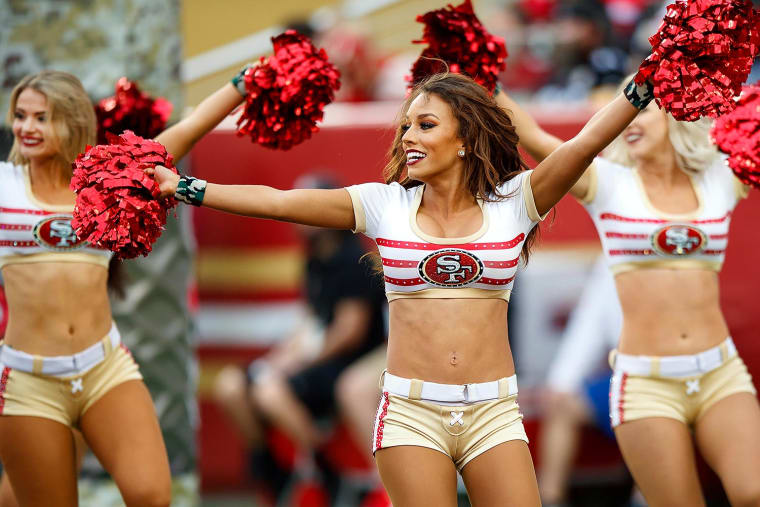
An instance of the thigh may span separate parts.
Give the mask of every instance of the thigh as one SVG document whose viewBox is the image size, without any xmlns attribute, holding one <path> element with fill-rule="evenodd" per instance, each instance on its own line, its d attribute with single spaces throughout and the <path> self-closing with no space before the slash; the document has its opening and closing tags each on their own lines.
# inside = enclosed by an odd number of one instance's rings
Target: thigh
<svg viewBox="0 0 760 507">
<path fill-rule="evenodd" d="M 119 488 L 127 504 L 144 505 L 150 498 L 150 504 L 162 504 L 154 498 L 170 497 L 171 483 L 167 454 L 153 404 L 147 389 L 141 380 L 131 380 L 116 386 L 94 403 L 88 411 L 82 416 L 80 426 L 86 441 L 105 469 L 109 472 Z"/>
<path fill-rule="evenodd" d="M 465 465 L 462 471 L 462 476 L 473 507 L 483 507 L 496 506 L 532 507 L 541 505 L 532 459 L 527 444 L 521 440 L 513 440 L 498 445 L 481 454 Z"/>
<path fill-rule="evenodd" d="M 661 417 L 652 417 L 626 422 L 615 428 L 615 434 L 624 459 L 635 481 L 651 507 L 694 507 L 704 505 L 703 497 L 696 467 L 691 433 L 685 424 L 677 420 Z"/>
<path fill-rule="evenodd" d="M 394 507 L 457 507 L 457 480 L 456 469 L 450 457 L 438 451 L 418 446 L 395 446 L 376 451 L 375 458 L 381 479 Z"/>
<path fill-rule="evenodd" d="M 67 507 L 77 505 L 77 487 L 75 446 L 71 428 L 56 421 L 38 417 L 24 416 L 1 416 L 0 421 L 0 456 L 8 476 L 13 486 L 13 490 L 20 505 Z"/>
<path fill-rule="evenodd" d="M 760 409 L 757 398 L 752 393 L 736 393 L 712 405 L 698 421 L 695 427 L 695 434 L 700 451 L 707 462 L 720 477 L 728 497 L 733 505 L 758 505 L 760 501 L 760 439 Z"/>
</svg>

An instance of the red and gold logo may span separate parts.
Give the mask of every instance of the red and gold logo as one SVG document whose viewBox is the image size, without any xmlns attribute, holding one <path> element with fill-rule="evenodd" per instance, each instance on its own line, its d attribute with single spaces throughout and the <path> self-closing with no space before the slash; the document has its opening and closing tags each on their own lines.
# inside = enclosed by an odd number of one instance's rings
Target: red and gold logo
<svg viewBox="0 0 760 507">
<path fill-rule="evenodd" d="M 653 247 L 658 253 L 677 256 L 694 254 L 699 252 L 705 248 L 707 241 L 705 234 L 697 228 L 690 225 L 669 225 L 655 231 L 652 236 L 652 243 Z"/>
<path fill-rule="evenodd" d="M 65 251 L 77 249 L 85 246 L 88 242 L 78 239 L 74 230 L 71 225 L 72 216 L 67 215 L 54 215 L 45 218 L 36 224 L 32 232 L 35 242 L 39 245 L 45 248 L 58 251 Z"/>
<path fill-rule="evenodd" d="M 477 281 L 482 277 L 484 268 L 482 261 L 467 251 L 456 249 L 446 249 L 433 252 L 420 261 L 418 269 L 421 278 L 434 285 L 446 287 L 460 287 Z"/>
</svg>

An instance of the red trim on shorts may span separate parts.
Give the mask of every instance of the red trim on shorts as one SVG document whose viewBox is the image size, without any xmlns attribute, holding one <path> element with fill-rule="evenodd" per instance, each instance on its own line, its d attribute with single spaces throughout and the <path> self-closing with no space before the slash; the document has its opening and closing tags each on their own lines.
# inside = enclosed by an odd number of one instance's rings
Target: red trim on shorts
<svg viewBox="0 0 760 507">
<path fill-rule="evenodd" d="M 624 411 L 623 407 L 624 401 L 624 393 L 628 375 L 627 373 L 623 373 L 620 386 L 619 395 L 618 406 L 619 420 L 619 424 L 622 424 L 624 421 Z"/>
<path fill-rule="evenodd" d="M 131 352 L 127 346 L 122 342 L 119 346 L 123 350 L 133 359 L 134 359 Z"/>
<path fill-rule="evenodd" d="M 388 392 L 383 392 L 383 398 L 384 398 L 382 410 L 379 417 L 377 425 L 377 430 L 375 436 L 375 442 L 374 451 L 378 450 L 382 448 L 382 443 L 384 423 L 384 418 L 386 417 L 390 401 Z"/>
<path fill-rule="evenodd" d="M 10 367 L 5 367 L 2 372 L 2 376 L 0 378 L 0 415 L 2 415 L 4 409 L 5 401 L 5 396 L 4 396 L 9 376 L 11 369 Z"/>
</svg>

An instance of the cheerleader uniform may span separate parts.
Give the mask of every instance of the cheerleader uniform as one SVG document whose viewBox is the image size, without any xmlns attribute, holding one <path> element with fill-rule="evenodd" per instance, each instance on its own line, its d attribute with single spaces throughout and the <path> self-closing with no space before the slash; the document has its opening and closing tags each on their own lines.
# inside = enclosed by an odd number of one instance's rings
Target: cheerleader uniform
<svg viewBox="0 0 760 507">
<path fill-rule="evenodd" d="M 500 186 L 499 193 L 508 197 L 494 202 L 479 202 L 483 218 L 482 227 L 476 232 L 463 238 L 439 238 L 426 234 L 418 227 L 416 218 L 424 190 L 424 185 L 407 189 L 398 184 L 367 183 L 347 188 L 353 202 L 356 230 L 376 241 L 382 259 L 386 296 L 389 301 L 402 298 L 493 298 L 508 301 L 525 239 L 532 228 L 543 218 L 538 216 L 530 184 L 530 171 L 525 171 Z M 448 455 L 460 471 L 469 461 L 498 444 L 512 440 L 527 440 L 517 400 L 517 384 L 515 376 L 480 383 L 461 385 L 441 384 L 399 377 L 385 372 L 380 380 L 382 393 L 373 436 L 373 451 L 398 445 L 411 445 L 429 448 Z"/>
<path fill-rule="evenodd" d="M 0 415 L 33 416 L 51 419 L 72 427 L 77 426 L 82 414 L 113 387 L 129 380 L 142 379 L 137 366 L 127 348 L 122 344 L 118 330 L 114 323 L 108 334 L 95 344 L 73 355 L 45 357 L 24 352 L 5 345 L 0 346 Z M 0 268 L 13 264 L 56 262 L 92 263 L 107 269 L 112 252 L 94 248 L 77 237 L 71 225 L 73 206 L 41 204 L 33 195 L 27 168 L 2 161 L 0 165 Z"/>
<path fill-rule="evenodd" d="M 697 269 L 719 271 L 724 261 L 731 215 L 738 201 L 747 196 L 747 189 L 734 176 L 721 156 L 706 170 L 690 177 L 699 204 L 695 211 L 684 214 L 669 214 L 657 210 L 649 200 L 640 176 L 635 170 L 598 158 L 590 169 L 591 182 L 588 193 L 582 200 L 596 226 L 609 267 L 615 275 L 636 269 Z M 668 417 L 690 425 L 697 420 L 716 402 L 738 392 L 756 393 L 751 378 L 730 337 L 719 345 L 696 354 L 672 356 L 636 356 L 611 352 L 610 358 L 613 374 L 610 385 L 610 417 L 613 427 L 628 421 L 650 417 Z"/>
</svg>

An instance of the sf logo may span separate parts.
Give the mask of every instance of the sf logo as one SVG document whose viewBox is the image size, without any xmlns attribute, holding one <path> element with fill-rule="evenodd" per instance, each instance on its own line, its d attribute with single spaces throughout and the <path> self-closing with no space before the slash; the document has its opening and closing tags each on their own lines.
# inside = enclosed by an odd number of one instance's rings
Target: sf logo
<svg viewBox="0 0 760 507">
<path fill-rule="evenodd" d="M 434 251 L 419 263 L 418 271 L 422 279 L 434 285 L 446 287 L 460 287 L 475 282 L 483 276 L 483 262 L 474 255 L 464 250 L 451 248 Z"/>
<path fill-rule="evenodd" d="M 689 236 L 689 229 L 686 227 L 672 227 L 666 231 L 666 245 L 673 246 L 676 254 L 680 255 L 690 250 L 700 242 L 698 238 Z"/>
<path fill-rule="evenodd" d="M 50 236 L 58 239 L 56 246 L 59 247 L 67 247 L 77 242 L 77 238 L 69 220 L 53 220 L 50 224 Z"/>
<path fill-rule="evenodd" d="M 455 283 L 460 281 L 473 272 L 473 265 L 467 265 L 463 266 L 460 262 L 460 254 L 455 254 L 453 255 L 443 255 L 437 258 L 436 267 L 436 273 L 446 275 L 449 277 L 445 280 L 445 283 Z"/>
</svg>

